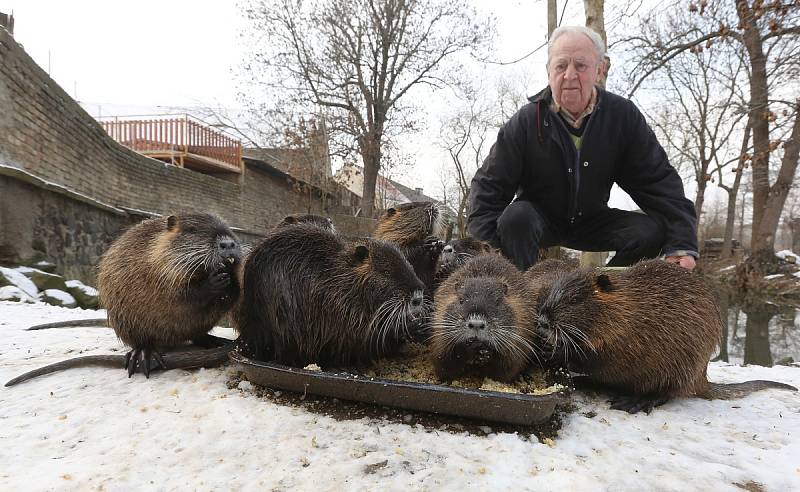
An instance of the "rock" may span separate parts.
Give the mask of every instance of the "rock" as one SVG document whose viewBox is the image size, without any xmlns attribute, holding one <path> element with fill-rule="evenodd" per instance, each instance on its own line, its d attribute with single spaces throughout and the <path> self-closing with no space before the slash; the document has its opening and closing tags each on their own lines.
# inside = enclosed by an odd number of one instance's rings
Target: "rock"
<svg viewBox="0 0 800 492">
<path fill-rule="evenodd" d="M 77 307 L 77 302 L 73 296 L 63 290 L 53 289 L 48 289 L 39 294 L 39 299 L 44 302 L 51 305 L 72 308 Z"/>
<path fill-rule="evenodd" d="M 7 301 L 11 301 L 31 303 L 35 303 L 36 299 L 27 294 L 27 293 L 18 287 L 13 285 L 7 285 L 0 288 L 0 300 Z"/>
<path fill-rule="evenodd" d="M 774 365 L 785 366 L 790 366 L 794 364 L 794 360 L 791 356 L 787 356 L 787 357 L 782 358 L 775 362 Z"/>
<path fill-rule="evenodd" d="M 15 270 L 23 274 L 34 283 L 39 290 L 57 289 L 59 290 L 66 291 L 67 286 L 63 277 L 30 267 L 18 267 Z"/>
<path fill-rule="evenodd" d="M 29 266 L 47 273 L 54 274 L 56 271 L 57 265 L 50 262 L 45 261 L 41 260 Z"/>
<path fill-rule="evenodd" d="M 66 291 L 73 296 L 77 302 L 78 306 L 85 309 L 99 309 L 99 293 L 95 288 L 88 286 L 77 280 L 71 280 L 66 282 Z"/>
<path fill-rule="evenodd" d="M 5 286 L 15 286 L 31 297 L 34 298 L 38 297 L 39 290 L 33 282 L 24 275 L 16 270 L 2 267 L 0 267 L 0 287 Z"/>
</svg>

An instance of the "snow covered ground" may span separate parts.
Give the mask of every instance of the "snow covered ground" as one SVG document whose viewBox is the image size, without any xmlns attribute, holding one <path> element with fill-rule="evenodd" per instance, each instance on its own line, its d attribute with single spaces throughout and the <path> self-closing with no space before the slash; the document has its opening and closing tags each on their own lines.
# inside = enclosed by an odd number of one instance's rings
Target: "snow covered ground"
<svg viewBox="0 0 800 492">
<path fill-rule="evenodd" d="M 377 418 L 339 420 L 295 406 L 284 406 L 256 396 L 246 382 L 230 390 L 226 383 L 237 370 L 234 365 L 217 369 L 157 373 L 147 380 L 140 374 L 128 380 L 120 369 L 86 368 L 47 376 L 10 388 L 0 388 L 0 490 L 570 490 L 800 490 L 800 394 L 771 390 L 733 401 L 684 400 L 671 402 L 646 416 L 608 410 L 604 398 L 576 395 L 577 411 L 565 416 L 558 436 L 546 443 L 512 433 L 475 434 L 435 430 Z M 23 332 L 28 325 L 61 320 L 100 317 L 104 313 L 0 301 L 0 382 L 26 371 L 76 354 L 125 353 L 110 329 L 82 328 Z M 741 367 L 712 362 L 709 371 L 712 381 L 729 382 L 760 378 L 777 380 L 800 386 L 800 367 Z M 232 336 L 231 330 L 218 329 L 221 335 Z"/>
</svg>

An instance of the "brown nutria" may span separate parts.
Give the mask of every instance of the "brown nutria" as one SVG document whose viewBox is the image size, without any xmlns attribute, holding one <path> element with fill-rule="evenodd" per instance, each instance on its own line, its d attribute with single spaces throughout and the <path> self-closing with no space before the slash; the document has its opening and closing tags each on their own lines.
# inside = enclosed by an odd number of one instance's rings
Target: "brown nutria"
<svg viewBox="0 0 800 492">
<path fill-rule="evenodd" d="M 379 218 L 372 237 L 396 244 L 411 264 L 415 273 L 424 284 L 429 293 L 433 291 L 438 258 L 444 245 L 442 239 L 444 231 L 442 214 L 437 204 L 430 202 L 413 202 L 400 204 L 384 211 Z"/>
<path fill-rule="evenodd" d="M 662 260 L 646 260 L 623 271 L 609 271 L 586 269 L 558 273 L 538 294 L 536 332 L 541 341 L 543 356 L 562 357 L 571 369 L 586 374 L 591 382 L 618 390 L 623 396 L 612 399 L 612 408 L 635 413 L 641 410 L 649 411 L 673 398 L 695 396 L 710 399 L 726 399 L 744 396 L 754 391 L 767 388 L 796 389 L 790 385 L 769 381 L 751 381 L 734 384 L 718 384 L 707 381 L 707 364 L 721 338 L 722 321 L 714 297 L 701 278 L 685 269 Z"/>
<path fill-rule="evenodd" d="M 505 382 L 515 380 L 523 370 L 527 368 L 535 356 L 533 327 L 534 315 L 530 300 L 532 295 L 522 273 L 505 258 L 498 254 L 489 253 L 474 257 L 453 273 L 436 291 L 430 344 L 433 364 L 438 378 L 447 381 L 469 375 L 483 376 Z"/>
<path fill-rule="evenodd" d="M 234 320 L 240 335 L 240 349 L 244 354 L 257 359 L 301 367 L 311 363 L 326 367 L 344 367 L 364 364 L 393 351 L 409 333 L 415 319 L 424 315 L 426 308 L 422 284 L 396 246 L 386 242 L 367 238 L 346 240 L 331 232 L 309 224 L 297 225 L 275 229 L 252 251 L 245 265 L 242 296 Z"/>
<path fill-rule="evenodd" d="M 284 227 L 290 225 L 294 225 L 302 223 L 315 225 L 318 227 L 328 230 L 332 232 L 336 232 L 333 222 L 330 218 L 312 214 L 292 214 L 285 217 L 275 225 L 275 228 Z"/>
<path fill-rule="evenodd" d="M 554 276 L 562 272 L 572 271 L 578 268 L 578 262 L 558 259 L 543 259 L 538 261 L 524 272 L 524 276 L 529 286 L 535 293 L 540 291 L 543 286 L 549 284 L 552 280 Z"/>
<path fill-rule="evenodd" d="M 240 262 L 241 248 L 237 237 L 224 222 L 213 214 L 189 213 L 145 220 L 129 229 L 113 242 L 101 258 L 98 267 L 98 287 L 101 303 L 107 310 L 108 319 L 66 321 L 33 326 L 29 330 L 59 327 L 94 326 L 110 325 L 120 340 L 133 349 L 126 354 L 123 365 L 131 377 L 140 365 L 147 378 L 153 365 L 167 367 L 160 351 L 190 341 L 204 348 L 229 344 L 230 340 L 213 336 L 207 333 L 235 303 L 239 295 L 239 283 L 235 273 Z M 103 365 L 103 361 L 93 362 L 85 357 L 56 363 L 57 368 L 46 372 L 84 365 Z"/>
<path fill-rule="evenodd" d="M 208 331 L 235 303 L 239 294 L 239 286 L 234 272 L 241 257 L 240 243 L 229 227 L 219 218 L 210 214 L 189 213 L 144 221 L 128 230 L 114 242 L 101 258 L 98 271 L 98 288 L 102 305 L 106 308 L 109 322 L 120 339 L 133 349 L 127 354 L 126 366 L 130 375 L 134 372 L 137 365 L 142 364 L 147 377 L 152 354 L 160 363 L 158 350 L 190 340 L 198 344 L 207 338 Z"/>
<path fill-rule="evenodd" d="M 72 358 L 35 369 L 14 378 L 5 383 L 6 387 L 15 385 L 36 377 L 72 368 L 95 366 L 118 368 L 126 368 L 128 356 L 122 355 L 91 355 Z M 214 367 L 220 365 L 228 359 L 228 352 L 234 349 L 230 344 L 225 346 L 216 348 L 168 352 L 162 355 L 163 369 L 188 369 L 202 367 Z M 160 368 L 155 366 L 154 371 Z"/>
<path fill-rule="evenodd" d="M 435 277 L 435 283 L 437 286 L 443 282 L 450 275 L 472 257 L 485 253 L 489 253 L 494 250 L 488 243 L 471 237 L 464 237 L 466 238 L 453 239 L 449 241 L 444 245 L 439 257 Z"/>
</svg>

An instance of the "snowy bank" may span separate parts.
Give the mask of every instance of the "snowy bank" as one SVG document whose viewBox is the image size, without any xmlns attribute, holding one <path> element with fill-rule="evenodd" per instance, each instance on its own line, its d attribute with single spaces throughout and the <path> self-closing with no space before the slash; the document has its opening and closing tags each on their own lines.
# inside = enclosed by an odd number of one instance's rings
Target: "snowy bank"
<svg viewBox="0 0 800 492">
<path fill-rule="evenodd" d="M 141 375 L 126 379 L 122 370 L 89 368 L 50 375 L 10 388 L 0 388 L 0 490 L 174 490 L 513 490 L 738 490 L 745 486 L 777 491 L 800 489 L 800 394 L 770 390 L 732 401 L 679 400 L 658 408 L 650 415 L 610 411 L 602 396 L 575 395 L 576 410 L 565 416 L 558 436 L 546 443 L 512 433 L 475 434 L 435 430 L 377 418 L 338 420 L 301 407 L 285 406 L 257 397 L 246 382 L 230 390 L 226 382 L 238 371 L 234 365 L 216 369 L 157 373 L 147 380 Z M 86 328 L 22 331 L 29 325 L 60 320 L 102 317 L 102 312 L 0 301 L 0 380 L 4 382 L 25 371 L 79 354 L 125 353 L 110 329 Z M 772 379 L 800 386 L 800 367 L 741 367 L 712 362 L 708 371 L 712 381 L 733 382 L 749 379 Z M 233 337 L 232 330 L 217 329 L 218 334 Z"/>
</svg>

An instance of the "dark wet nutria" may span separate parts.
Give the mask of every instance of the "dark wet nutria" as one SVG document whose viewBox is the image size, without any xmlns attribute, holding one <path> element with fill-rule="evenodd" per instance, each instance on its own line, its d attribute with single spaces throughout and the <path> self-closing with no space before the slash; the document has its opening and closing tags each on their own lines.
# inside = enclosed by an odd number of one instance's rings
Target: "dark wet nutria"
<svg viewBox="0 0 800 492">
<path fill-rule="evenodd" d="M 506 259 L 498 254 L 489 253 L 474 257 L 453 273 L 436 291 L 432 328 L 431 347 L 432 361 L 438 378 L 447 381 L 469 375 L 485 376 L 500 381 L 513 381 L 534 360 L 532 295 L 522 273 Z"/>
<path fill-rule="evenodd" d="M 641 410 L 649 411 L 673 398 L 694 396 L 710 399 L 727 399 L 740 397 L 761 389 L 772 388 L 796 390 L 793 386 L 770 381 L 750 381 L 733 384 L 710 383 L 707 379 L 707 364 L 721 338 L 721 317 L 713 295 L 701 278 L 687 270 L 662 260 L 647 260 L 622 271 L 606 271 L 594 269 L 582 269 L 558 274 L 537 296 L 537 333 L 544 347 L 543 355 L 564 359 L 571 369 L 586 374 L 592 382 L 617 390 L 624 395 L 612 400 L 612 408 L 635 413 Z"/>
<path fill-rule="evenodd" d="M 444 245 L 442 240 L 444 231 L 442 214 L 437 204 L 429 202 L 413 202 L 400 204 L 384 211 L 379 218 L 373 237 L 396 244 L 411 264 L 417 276 L 425 285 L 429 293 L 433 291 L 438 258 Z"/>
<path fill-rule="evenodd" d="M 439 285 L 450 275 L 472 257 L 485 253 L 489 253 L 493 251 L 492 247 L 486 242 L 470 237 L 449 240 L 444 246 L 439 257 L 435 277 L 435 285 Z"/>
<path fill-rule="evenodd" d="M 422 285 L 408 262 L 394 244 L 372 239 L 346 240 L 328 231 L 309 224 L 298 224 L 294 226 L 275 229 L 253 250 L 245 266 L 242 296 L 238 312 L 234 317 L 240 336 L 240 348 L 245 355 L 261 360 L 269 360 L 300 367 L 313 363 L 326 367 L 346 367 L 362 365 L 393 351 L 410 332 L 416 318 L 423 316 L 426 309 Z"/>
</svg>

